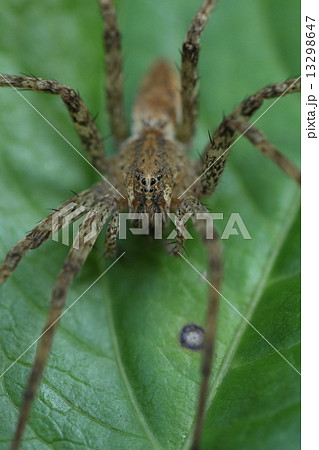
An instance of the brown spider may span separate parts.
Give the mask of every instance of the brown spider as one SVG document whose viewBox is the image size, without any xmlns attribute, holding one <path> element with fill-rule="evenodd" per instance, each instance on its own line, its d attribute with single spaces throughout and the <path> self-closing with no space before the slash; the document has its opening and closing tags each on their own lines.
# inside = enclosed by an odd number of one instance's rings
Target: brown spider
<svg viewBox="0 0 319 450">
<path fill-rule="evenodd" d="M 195 219 L 194 212 L 207 212 L 207 208 L 198 199 L 210 196 L 216 187 L 223 171 L 229 148 L 240 132 L 296 181 L 300 181 L 300 171 L 272 146 L 258 129 L 247 125 L 247 121 L 261 105 L 264 99 L 274 98 L 300 90 L 300 79 L 293 79 L 268 86 L 248 98 L 223 120 L 208 144 L 200 161 L 191 161 L 186 154 L 194 133 L 197 115 L 198 93 L 198 75 L 197 68 L 200 36 L 216 1 L 205 1 L 193 20 L 182 49 L 181 82 L 171 66 L 165 61 L 158 61 L 146 77 L 138 94 L 133 115 L 132 135 L 129 134 L 123 106 L 123 84 L 120 36 L 117 27 L 115 13 L 111 1 L 100 0 L 105 24 L 105 34 L 108 106 L 110 115 L 112 133 L 119 147 L 119 154 L 112 158 L 106 158 L 99 133 L 91 116 L 78 94 L 60 83 L 33 77 L 3 75 L 0 80 L 0 86 L 9 86 L 60 95 L 68 109 L 91 164 L 105 176 L 106 180 L 75 196 L 59 207 L 60 211 L 70 203 L 95 210 L 95 215 L 86 217 L 79 232 L 80 250 L 72 248 L 60 274 L 52 295 L 50 312 L 44 330 L 47 330 L 39 342 L 36 358 L 25 394 L 13 447 L 18 448 L 29 413 L 29 409 L 37 389 L 51 347 L 53 336 L 63 309 L 68 287 L 88 256 L 98 234 L 86 242 L 84 238 L 90 229 L 93 221 L 98 224 L 98 232 L 108 222 L 106 243 L 107 253 L 114 256 L 118 225 L 118 213 L 125 211 L 148 213 L 152 221 L 155 213 L 161 213 L 165 219 L 168 212 L 173 210 L 179 217 L 190 211 L 193 215 L 194 226 L 208 247 L 210 283 L 219 291 L 221 279 L 221 251 L 219 241 L 206 239 L 204 223 Z M 210 288 L 202 371 L 202 380 L 193 448 L 198 448 L 212 360 L 217 313 L 218 293 Z M 0 270 L 0 280 L 4 281 L 12 273 L 28 250 L 36 248 L 52 235 L 52 214 L 38 225 L 8 253 Z M 184 240 L 181 232 L 177 230 L 176 245 L 172 252 L 177 256 L 182 252 Z"/>
</svg>

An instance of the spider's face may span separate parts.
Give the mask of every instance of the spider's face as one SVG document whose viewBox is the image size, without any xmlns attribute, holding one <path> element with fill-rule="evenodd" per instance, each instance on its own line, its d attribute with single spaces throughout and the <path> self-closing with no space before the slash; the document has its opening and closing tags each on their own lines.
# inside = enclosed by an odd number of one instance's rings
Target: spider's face
<svg viewBox="0 0 319 450">
<path fill-rule="evenodd" d="M 131 162 L 126 181 L 126 187 L 130 212 L 137 213 L 148 213 L 150 222 L 154 223 L 154 213 L 162 213 L 164 221 L 169 211 L 171 202 L 173 181 L 172 172 L 168 163 L 163 154 L 162 142 L 158 142 L 154 136 L 147 136 L 135 141 L 130 150 L 135 149 L 132 155 Z"/>
<path fill-rule="evenodd" d="M 154 170 L 148 171 L 136 168 L 128 181 L 127 188 L 129 207 L 130 211 L 136 213 L 148 213 L 151 224 L 154 220 L 154 214 L 159 213 L 163 214 L 163 221 L 166 217 L 170 207 L 172 190 L 171 188 L 170 177 L 162 171 Z"/>
</svg>

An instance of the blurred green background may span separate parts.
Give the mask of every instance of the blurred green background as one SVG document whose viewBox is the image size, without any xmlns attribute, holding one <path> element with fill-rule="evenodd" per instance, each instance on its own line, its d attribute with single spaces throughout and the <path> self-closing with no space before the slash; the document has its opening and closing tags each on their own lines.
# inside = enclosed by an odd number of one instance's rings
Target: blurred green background
<svg viewBox="0 0 319 450">
<path fill-rule="evenodd" d="M 178 339 L 180 329 L 187 323 L 203 324 L 206 303 L 207 287 L 185 262 L 168 256 L 159 243 L 137 236 L 120 244 L 126 255 L 62 319 L 53 349 L 25 436 L 23 449 L 49 449 L 107 448 L 112 449 L 189 448 L 196 408 L 200 355 L 181 348 Z M 234 147 L 218 190 L 207 202 L 214 212 L 223 212 L 226 220 L 215 223 L 221 232 L 231 212 L 239 212 L 253 238 L 249 242 L 236 235 L 224 242 L 225 272 L 222 294 L 299 370 L 299 189 L 245 140 L 241 139 Z M 299 449 L 299 375 L 223 301 L 220 310 L 216 360 L 202 445 L 203 449 Z M 225 0 L 219 2 L 201 41 L 200 70 L 201 81 L 200 118 L 192 153 L 195 158 L 206 143 L 208 130 L 214 130 L 222 118 L 245 97 L 268 84 L 300 74 L 299 34 L 299 2 L 290 0 Z M 23 72 L 58 80 L 78 90 L 92 113 L 99 112 L 97 122 L 104 137 L 110 132 L 105 111 L 102 24 L 97 1 L 0 1 L 0 72 L 15 74 Z M 99 179 L 97 175 L 13 90 L 0 89 L 0 110 L 0 253 L 1 257 L 42 218 L 71 195 L 69 190 L 81 191 Z M 53 285 L 68 249 L 57 242 L 51 241 L 25 258 L 12 278 L 2 286 L 0 294 L 0 371 L 4 370 L 41 334 Z M 167 57 L 179 65 L 179 53 L 188 25 L 200 2 L 191 0 L 133 1 L 116 1 L 119 23 L 123 36 L 126 106 L 130 112 L 137 86 L 144 72 L 157 57 Z M 260 119 L 258 125 L 278 148 L 298 164 L 300 148 L 300 98 L 297 94 L 283 98 Z M 35 351 L 34 347 L 0 379 L 0 448 L 6 449 L 12 436 L 22 395 Z M 80 150 L 80 145 L 62 101 L 48 95 L 23 92 L 27 99 Z M 102 259 L 103 240 L 102 236 L 72 288 L 68 300 L 70 305 L 110 264 Z M 206 253 L 197 237 L 187 243 L 188 259 L 201 272 L 206 271 Z M 114 152 L 111 139 L 106 139 L 107 151 Z"/>
</svg>

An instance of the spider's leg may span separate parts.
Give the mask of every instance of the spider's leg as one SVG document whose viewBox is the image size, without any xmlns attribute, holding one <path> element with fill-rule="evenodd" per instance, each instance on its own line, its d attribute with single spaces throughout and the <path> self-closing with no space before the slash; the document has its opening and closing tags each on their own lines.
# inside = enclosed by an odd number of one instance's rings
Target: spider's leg
<svg viewBox="0 0 319 450">
<path fill-rule="evenodd" d="M 192 21 L 182 48 L 181 83 L 182 111 L 182 120 L 177 130 L 177 139 L 189 145 L 194 133 L 198 111 L 198 97 L 199 83 L 198 68 L 199 46 L 200 38 L 211 13 L 218 0 L 205 0 Z"/>
<path fill-rule="evenodd" d="M 78 135 L 87 154 L 90 163 L 99 171 L 105 172 L 107 167 L 107 160 L 102 139 L 93 118 L 87 108 L 80 96 L 72 89 L 62 84 L 55 81 L 38 78 L 0 74 L 0 86 L 5 87 L 12 87 L 18 89 L 30 90 L 44 93 L 48 93 L 60 96 L 68 109 Z"/>
<path fill-rule="evenodd" d="M 115 212 L 111 218 L 107 227 L 105 239 L 105 256 L 108 258 L 115 258 L 117 250 L 116 241 L 119 230 L 119 212 Z"/>
<path fill-rule="evenodd" d="M 104 191 L 102 183 L 99 183 L 91 189 L 78 194 L 65 202 L 57 208 L 54 212 L 44 219 L 28 233 L 26 237 L 18 242 L 7 254 L 0 268 L 0 285 L 11 275 L 27 252 L 28 250 L 37 248 L 49 238 L 53 233 L 57 232 L 65 226 L 71 223 L 82 216 L 86 212 L 86 208 L 91 208 L 98 200 L 101 196 L 100 190 Z"/>
<path fill-rule="evenodd" d="M 94 207 L 88 214 L 81 227 L 74 241 L 79 245 L 79 250 L 73 247 L 70 251 L 56 282 L 53 291 L 49 310 L 46 323 L 43 330 L 43 334 L 38 344 L 30 376 L 24 393 L 23 400 L 12 446 L 12 450 L 18 449 L 20 444 L 23 433 L 28 420 L 31 405 L 37 391 L 50 351 L 57 326 L 65 304 L 66 297 L 70 284 L 81 268 L 84 263 L 94 244 L 113 207 L 107 199 L 106 201 L 97 203 Z"/>
<path fill-rule="evenodd" d="M 201 171 L 202 175 L 198 181 L 200 185 L 200 190 L 199 195 L 204 196 L 209 196 L 214 190 L 218 183 L 224 168 L 229 151 L 229 148 L 236 139 L 238 129 L 234 124 L 238 121 L 247 121 L 260 107 L 265 99 L 274 98 L 300 91 L 301 83 L 300 78 L 295 78 L 287 81 L 267 86 L 245 100 L 228 116 L 223 120 L 215 132 L 209 143 L 205 149 L 201 166 Z M 264 153 L 276 162 L 275 152 L 265 151 Z M 253 132 L 247 137 L 250 139 Z"/>
<path fill-rule="evenodd" d="M 265 155 L 269 158 L 284 172 L 290 177 L 296 181 L 300 186 L 301 182 L 301 173 L 300 169 L 296 166 L 271 143 L 259 129 L 253 126 L 249 125 L 246 121 L 242 120 L 235 119 L 231 121 L 230 120 L 229 124 L 231 128 L 241 133 L 245 137 L 258 149 Z"/>
<path fill-rule="evenodd" d="M 107 75 L 106 80 L 106 89 L 107 101 L 111 130 L 117 144 L 123 142 L 129 135 L 124 105 L 123 82 L 123 67 L 121 49 L 121 35 L 118 28 L 115 10 L 112 0 L 100 0 L 100 4 L 104 21 L 104 43 L 106 52 L 105 57 L 106 71 Z"/>
<path fill-rule="evenodd" d="M 184 217 L 186 211 L 183 207 L 179 206 L 176 211 L 175 216 L 175 228 L 173 232 L 174 236 L 173 241 L 169 243 L 171 248 L 165 246 L 165 248 L 168 252 L 168 253 L 174 255 L 172 256 L 178 257 L 185 250 L 184 246 L 185 240 L 185 232 L 187 232 L 187 225 L 186 221 Z"/>
<path fill-rule="evenodd" d="M 212 367 L 214 352 L 217 323 L 217 318 L 219 299 L 219 294 L 222 276 L 222 250 L 221 243 L 216 231 L 213 226 L 213 222 L 210 218 L 208 209 L 195 198 L 190 198 L 183 201 L 183 205 L 186 211 L 192 213 L 192 219 L 194 226 L 207 248 L 208 254 L 208 272 L 207 279 L 209 286 L 209 295 L 205 323 L 205 340 L 202 358 L 201 375 L 201 381 L 196 419 L 192 445 L 192 450 L 198 450 L 199 446 L 209 388 L 209 381 Z M 195 213 L 207 213 L 207 220 L 197 219 Z"/>
</svg>

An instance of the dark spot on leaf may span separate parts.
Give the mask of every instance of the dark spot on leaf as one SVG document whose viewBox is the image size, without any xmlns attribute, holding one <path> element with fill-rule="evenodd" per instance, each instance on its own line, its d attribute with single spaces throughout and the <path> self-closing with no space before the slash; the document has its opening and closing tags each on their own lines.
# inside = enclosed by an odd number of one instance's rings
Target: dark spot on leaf
<svg viewBox="0 0 319 450">
<path fill-rule="evenodd" d="M 182 329 L 180 333 L 180 341 L 181 345 L 189 349 L 197 351 L 202 349 L 204 344 L 204 332 L 203 328 L 197 325 L 193 324 L 189 324 L 182 328 Z"/>
</svg>

